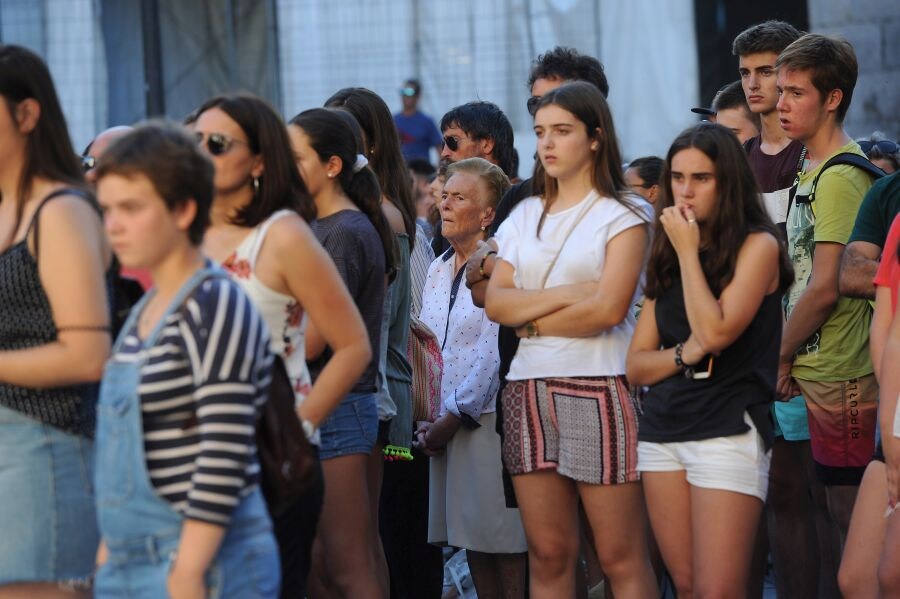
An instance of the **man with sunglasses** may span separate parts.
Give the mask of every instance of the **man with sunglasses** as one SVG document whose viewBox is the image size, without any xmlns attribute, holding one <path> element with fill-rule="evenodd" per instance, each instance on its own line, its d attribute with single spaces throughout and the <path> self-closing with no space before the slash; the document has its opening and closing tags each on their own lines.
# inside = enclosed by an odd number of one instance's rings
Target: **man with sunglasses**
<svg viewBox="0 0 900 599">
<path fill-rule="evenodd" d="M 395 114 L 393 118 L 400 137 L 402 153 L 407 162 L 414 159 L 422 159 L 431 163 L 430 154 L 430 149 L 435 148 L 439 157 L 442 149 L 443 140 L 432 118 L 418 110 L 421 93 L 421 86 L 419 81 L 415 79 L 407 79 L 400 91 L 403 110 Z"/>
<path fill-rule="evenodd" d="M 91 185 L 95 184 L 94 168 L 96 163 L 112 142 L 130 132 L 133 127 L 125 126 L 114 126 L 103 131 L 96 136 L 88 145 L 84 150 L 81 157 L 85 178 Z"/>
<path fill-rule="evenodd" d="M 443 145 L 440 156 L 442 164 L 450 164 L 468 158 L 479 157 L 499 166 L 510 179 L 514 179 L 517 173 L 513 172 L 515 163 L 513 129 L 506 115 L 494 103 L 483 101 L 474 101 L 455 107 L 445 114 L 441 120 L 440 128 L 443 136 Z"/>
</svg>

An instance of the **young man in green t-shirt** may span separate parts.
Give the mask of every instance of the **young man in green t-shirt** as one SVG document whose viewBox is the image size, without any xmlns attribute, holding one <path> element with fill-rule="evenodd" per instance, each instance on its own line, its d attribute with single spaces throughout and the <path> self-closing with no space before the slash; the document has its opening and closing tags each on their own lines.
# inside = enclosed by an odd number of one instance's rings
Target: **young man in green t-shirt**
<svg viewBox="0 0 900 599">
<path fill-rule="evenodd" d="M 795 269 L 796 281 L 784 298 L 786 321 L 781 348 L 778 389 L 782 397 L 789 397 L 798 386 L 808 407 L 812 451 L 819 477 L 825 483 L 829 509 L 842 544 L 845 538 L 861 476 L 874 451 L 877 388 L 868 351 L 868 334 L 872 311 L 867 301 L 839 296 L 838 275 L 842 252 L 848 240 L 862 199 L 872 182 L 870 176 L 859 168 L 841 164 L 821 172 L 821 166 L 831 157 L 844 151 L 864 155 L 858 145 L 845 133 L 842 126 L 857 79 L 858 67 L 854 50 L 846 40 L 809 33 L 785 48 L 776 61 L 779 119 L 788 137 L 802 142 L 808 148 L 808 162 L 800 177 L 797 198 L 809 195 L 820 171 L 812 203 L 792 202 L 787 219 L 788 250 Z"/>
</svg>

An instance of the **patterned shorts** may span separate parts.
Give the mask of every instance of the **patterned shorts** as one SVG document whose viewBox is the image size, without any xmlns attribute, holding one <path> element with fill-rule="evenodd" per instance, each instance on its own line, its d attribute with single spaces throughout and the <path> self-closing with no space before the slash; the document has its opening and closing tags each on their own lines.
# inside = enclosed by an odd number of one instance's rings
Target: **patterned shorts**
<svg viewBox="0 0 900 599">
<path fill-rule="evenodd" d="M 514 475 L 549 469 L 577 481 L 593 484 L 619 484 L 640 480 L 637 468 L 637 421 L 639 409 L 631 394 L 624 376 L 611 377 L 555 378 L 510 381 L 503 392 L 502 398 L 504 439 L 502 448 L 503 460 L 510 473 Z"/>
</svg>

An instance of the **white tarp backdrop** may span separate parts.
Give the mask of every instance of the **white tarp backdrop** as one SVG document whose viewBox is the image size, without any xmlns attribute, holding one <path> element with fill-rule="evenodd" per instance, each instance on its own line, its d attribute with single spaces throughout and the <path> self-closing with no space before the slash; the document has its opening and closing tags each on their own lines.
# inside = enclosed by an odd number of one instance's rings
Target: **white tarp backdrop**
<svg viewBox="0 0 900 599">
<path fill-rule="evenodd" d="M 601 58 L 610 81 L 610 100 L 625 158 L 653 153 L 662 154 L 679 131 L 697 120 L 688 109 L 697 104 L 697 71 L 692 0 L 469 0 L 439 1 L 395 0 L 332 0 L 277 0 L 282 106 L 287 118 L 306 108 L 321 105 L 337 88 L 362 85 L 380 94 L 394 111 L 400 108 L 398 89 L 406 77 L 417 76 L 423 84 L 422 109 L 437 120 L 451 107 L 477 98 L 497 103 L 512 122 L 521 159 L 520 175 L 528 176 L 534 144 L 530 117 L 525 108 L 528 72 L 534 56 L 561 44 Z"/>
<path fill-rule="evenodd" d="M 423 81 L 423 109 L 437 120 L 451 107 L 475 99 L 492 100 L 504 110 L 514 126 L 523 177 L 529 174 L 535 142 L 526 108 L 528 68 L 536 55 L 562 44 L 601 58 L 611 86 L 610 100 L 625 158 L 664 153 L 673 136 L 695 120 L 688 108 L 697 104 L 697 70 L 692 0 L 265 0 L 198 0 L 186 3 L 175 0 L 157 0 L 165 113 L 178 120 L 208 95 L 236 86 L 263 95 L 282 109 L 287 119 L 306 107 L 320 106 L 329 95 L 344 86 L 367 86 L 383 96 L 393 111 L 400 108 L 398 89 L 404 79 L 413 75 Z M 0 41 L 31 46 L 49 61 L 78 151 L 107 124 L 120 124 L 140 118 L 146 110 L 143 48 L 141 42 L 141 3 L 137 0 L 0 0 Z"/>
</svg>

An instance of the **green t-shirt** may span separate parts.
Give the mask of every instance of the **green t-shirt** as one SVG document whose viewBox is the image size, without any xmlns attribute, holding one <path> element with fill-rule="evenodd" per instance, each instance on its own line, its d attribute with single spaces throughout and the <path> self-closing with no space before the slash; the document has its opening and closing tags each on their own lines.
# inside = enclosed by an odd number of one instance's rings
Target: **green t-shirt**
<svg viewBox="0 0 900 599">
<path fill-rule="evenodd" d="M 862 200 L 872 183 L 870 175 L 858 168 L 848 165 L 831 166 L 819 177 L 812 204 L 793 204 L 787 222 L 788 251 L 795 270 L 795 281 L 784 298 L 785 317 L 789 318 L 798 298 L 806 289 L 811 275 L 815 244 L 826 242 L 847 244 Z M 871 309 L 868 301 L 840 296 L 836 306 L 819 330 L 800 346 L 796 354 L 792 375 L 803 380 L 830 382 L 846 380 L 867 375 L 873 372 L 868 346 Z M 821 170 L 821 166 L 800 175 L 797 195 L 809 195 L 813 181 Z M 857 143 L 852 141 L 834 153 L 851 152 L 864 156 Z"/>
<path fill-rule="evenodd" d="M 859 241 L 865 241 L 883 247 L 886 241 L 889 230 L 896 216 L 900 211 L 900 171 L 875 182 L 864 198 L 856 219 L 850 242 Z"/>
</svg>

